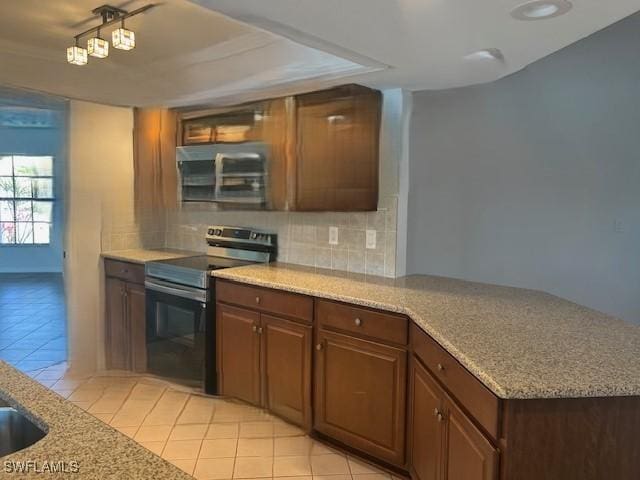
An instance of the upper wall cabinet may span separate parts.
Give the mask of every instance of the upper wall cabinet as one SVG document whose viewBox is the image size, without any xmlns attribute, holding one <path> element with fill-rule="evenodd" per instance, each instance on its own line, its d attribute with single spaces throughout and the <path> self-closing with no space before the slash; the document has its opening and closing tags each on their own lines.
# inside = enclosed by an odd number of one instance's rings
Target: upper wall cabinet
<svg viewBox="0 0 640 480">
<path fill-rule="evenodd" d="M 348 86 L 325 91 L 296 96 L 297 142 L 297 184 L 295 199 L 296 210 L 308 211 L 321 210 L 346 211 L 375 210 L 377 206 L 378 188 L 378 161 L 380 114 L 380 93 L 362 87 Z"/>
<path fill-rule="evenodd" d="M 177 178 L 175 165 L 176 139 L 176 122 L 177 116 L 174 111 L 166 109 L 145 109 L 135 108 L 134 113 L 134 129 L 133 133 L 134 153 L 134 167 L 135 203 L 137 210 L 152 211 L 159 208 L 174 208 L 177 204 L 176 188 Z"/>
<path fill-rule="evenodd" d="M 256 209 L 302 211 L 376 211 L 378 194 L 379 137 L 381 110 L 381 93 L 358 85 L 347 85 L 322 91 L 214 110 L 180 113 L 177 132 L 181 201 L 212 201 L 227 209 Z"/>
</svg>

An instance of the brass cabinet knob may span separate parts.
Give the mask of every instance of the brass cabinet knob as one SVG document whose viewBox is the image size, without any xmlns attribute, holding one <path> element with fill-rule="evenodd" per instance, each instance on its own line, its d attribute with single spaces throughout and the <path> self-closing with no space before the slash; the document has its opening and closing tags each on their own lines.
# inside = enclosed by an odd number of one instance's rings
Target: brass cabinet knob
<svg viewBox="0 0 640 480">
<path fill-rule="evenodd" d="M 256 296 L 255 300 L 256 304 L 260 304 L 261 300 L 259 296 Z"/>
<path fill-rule="evenodd" d="M 437 369 L 440 371 L 444 371 L 445 367 L 440 363 L 437 364 Z"/>
<path fill-rule="evenodd" d="M 354 322 L 356 326 L 361 326 L 362 322 L 363 321 L 359 318 L 355 318 Z"/>
<path fill-rule="evenodd" d="M 258 334 L 262 334 L 263 330 L 263 328 L 262 327 L 258 327 L 257 332 Z"/>
<path fill-rule="evenodd" d="M 258 330 L 258 327 L 255 325 L 252 326 L 252 331 L 255 332 L 259 331 Z"/>
<path fill-rule="evenodd" d="M 321 351 L 323 347 L 322 344 L 323 343 L 318 343 L 316 346 L 316 350 L 319 351 Z"/>
<path fill-rule="evenodd" d="M 437 421 L 440 422 L 444 421 L 443 420 L 443 415 L 440 413 L 438 413 L 437 417 Z"/>
</svg>

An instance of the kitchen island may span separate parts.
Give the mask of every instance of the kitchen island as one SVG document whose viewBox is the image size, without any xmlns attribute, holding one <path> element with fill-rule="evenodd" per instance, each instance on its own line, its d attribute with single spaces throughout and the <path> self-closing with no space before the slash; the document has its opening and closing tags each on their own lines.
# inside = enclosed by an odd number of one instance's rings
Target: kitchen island
<svg viewBox="0 0 640 480">
<path fill-rule="evenodd" d="M 43 439 L 24 449 L 0 458 L 0 478 L 16 479 L 45 478 L 51 470 L 63 472 L 52 474 L 57 478 L 90 479 L 141 479 L 172 480 L 187 479 L 191 477 L 121 433 L 117 431 L 4 362 L 0 360 L 0 398 L 17 410 L 47 434 Z"/>
<path fill-rule="evenodd" d="M 640 327 L 544 292 L 421 275 L 390 279 L 275 263 L 247 266 L 216 271 L 219 372 L 222 392 L 265 407 L 307 428 L 309 432 L 361 453 L 397 471 L 408 471 L 415 480 L 455 479 L 476 480 L 636 480 L 640 477 L 640 445 L 634 440 L 640 428 Z M 278 380 L 278 371 L 287 368 L 287 381 Z"/>
</svg>

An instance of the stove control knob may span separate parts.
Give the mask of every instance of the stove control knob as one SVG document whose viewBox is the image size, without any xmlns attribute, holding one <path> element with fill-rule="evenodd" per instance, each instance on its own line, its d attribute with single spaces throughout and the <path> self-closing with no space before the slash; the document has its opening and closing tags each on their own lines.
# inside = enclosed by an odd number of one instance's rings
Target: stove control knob
<svg viewBox="0 0 640 480">
<path fill-rule="evenodd" d="M 256 232 L 252 232 L 251 235 L 251 239 L 256 240 L 258 238 L 258 234 Z"/>
<path fill-rule="evenodd" d="M 222 229 L 215 229 L 214 234 L 217 236 L 221 236 L 222 234 Z"/>
<path fill-rule="evenodd" d="M 208 229 L 208 234 L 210 235 L 214 235 L 215 232 L 214 229 Z"/>
</svg>

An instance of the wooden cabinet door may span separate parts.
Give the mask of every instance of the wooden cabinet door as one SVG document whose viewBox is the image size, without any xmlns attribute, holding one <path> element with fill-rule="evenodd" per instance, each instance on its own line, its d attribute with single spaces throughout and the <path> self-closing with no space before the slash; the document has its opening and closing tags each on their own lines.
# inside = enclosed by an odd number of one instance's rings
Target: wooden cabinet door
<svg viewBox="0 0 640 480">
<path fill-rule="evenodd" d="M 260 344 L 260 337 L 257 333 L 260 321 L 259 313 L 218 303 L 216 304 L 218 379 L 221 394 L 238 398 L 256 405 L 261 405 Z"/>
<path fill-rule="evenodd" d="M 337 89 L 332 97 L 332 90 L 297 96 L 297 148 L 298 160 L 297 167 L 296 210 L 309 211 L 317 210 L 336 211 L 376 210 L 377 206 L 378 186 L 378 150 L 380 115 L 380 99 L 379 92 L 348 94 Z"/>
<path fill-rule="evenodd" d="M 314 428 L 320 432 L 364 452 L 396 465 L 404 465 L 405 455 L 404 439 L 406 386 L 406 354 L 404 350 L 349 336 L 321 330 L 317 334 Z"/>
<path fill-rule="evenodd" d="M 146 336 L 146 321 L 145 312 L 146 308 L 145 299 L 145 289 L 143 285 L 128 283 L 126 286 L 126 308 L 131 342 L 131 368 L 137 372 L 145 372 L 147 367 Z"/>
<path fill-rule="evenodd" d="M 106 277 L 105 283 L 106 305 L 106 323 L 105 340 L 106 360 L 107 368 L 112 369 L 129 369 L 130 347 L 130 342 L 129 329 L 127 323 L 127 314 L 125 306 L 125 283 L 121 280 L 109 277 Z"/>
<path fill-rule="evenodd" d="M 498 452 L 485 437 L 473 424 L 469 418 L 448 398 L 446 404 L 445 464 L 445 480 L 496 480 L 498 471 Z"/>
<path fill-rule="evenodd" d="M 263 314 L 261 318 L 262 324 L 262 353 L 264 380 L 265 406 L 278 415 L 309 430 L 311 422 L 311 363 L 312 327 L 281 319 Z"/>
<path fill-rule="evenodd" d="M 440 480 L 442 471 L 443 447 L 443 405 L 444 393 L 425 368 L 421 365 L 417 359 L 413 358 L 411 362 L 410 376 L 409 425 L 409 463 L 412 474 L 415 480 Z"/>
</svg>

